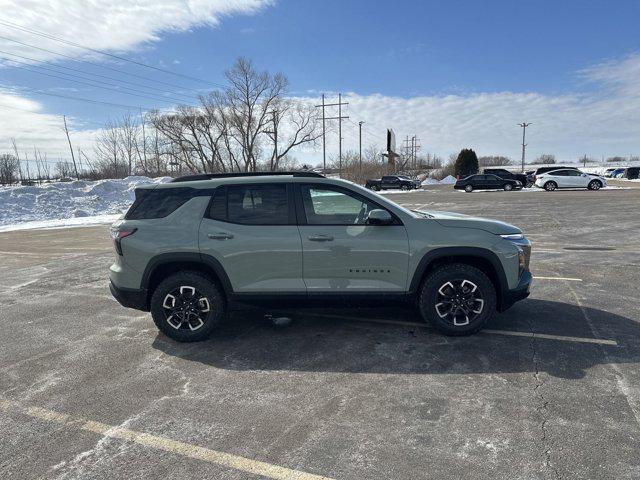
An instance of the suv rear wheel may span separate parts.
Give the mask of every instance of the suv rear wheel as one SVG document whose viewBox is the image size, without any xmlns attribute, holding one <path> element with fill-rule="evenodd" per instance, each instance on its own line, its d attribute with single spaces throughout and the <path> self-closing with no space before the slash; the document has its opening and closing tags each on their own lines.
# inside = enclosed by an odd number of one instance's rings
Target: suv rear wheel
<svg viewBox="0 0 640 480">
<path fill-rule="evenodd" d="M 544 184 L 544 189 L 548 191 L 553 191 L 557 189 L 557 184 L 553 181 L 549 181 Z"/>
<path fill-rule="evenodd" d="M 496 294 L 494 286 L 490 280 L 480 269 L 464 264 L 453 264 L 438 268 L 427 277 L 423 283 L 419 296 L 419 307 L 423 318 L 435 327 L 439 331 L 447 335 L 458 336 L 473 334 L 482 328 L 493 315 L 496 308 Z"/>
<path fill-rule="evenodd" d="M 215 327 L 221 320 L 225 311 L 225 299 L 219 287 L 208 278 L 199 273 L 190 271 L 184 271 L 169 276 L 158 285 L 151 298 L 151 312 L 155 325 L 167 336 L 179 342 L 191 342 L 205 340 L 210 336 Z"/>
</svg>

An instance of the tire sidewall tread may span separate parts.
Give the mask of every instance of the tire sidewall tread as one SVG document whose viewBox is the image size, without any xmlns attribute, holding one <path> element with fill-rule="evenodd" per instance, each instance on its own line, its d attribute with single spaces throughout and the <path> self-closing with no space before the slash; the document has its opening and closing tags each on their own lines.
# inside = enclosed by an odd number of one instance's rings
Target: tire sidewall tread
<svg viewBox="0 0 640 480">
<path fill-rule="evenodd" d="M 467 264 L 455 263 L 440 267 L 428 275 L 423 282 L 419 292 L 418 306 L 423 319 L 429 323 L 441 333 L 451 336 L 461 336 L 474 334 L 483 328 L 489 320 L 493 317 L 496 310 L 497 298 L 494 285 L 484 272 Z M 479 318 L 475 319 L 468 325 L 460 327 L 453 326 L 439 317 L 435 311 L 435 301 L 437 290 L 443 283 L 456 277 L 464 277 L 476 283 L 483 293 L 484 309 Z"/>
<path fill-rule="evenodd" d="M 174 340 L 181 342 L 194 342 L 208 339 L 215 328 L 223 319 L 226 308 L 226 301 L 221 289 L 216 282 L 200 273 L 192 271 L 183 271 L 171 275 L 166 278 L 157 286 L 152 295 L 150 303 L 152 318 L 160 331 Z M 202 327 L 194 332 L 177 330 L 170 326 L 166 321 L 164 310 L 162 306 L 165 296 L 179 285 L 189 285 L 194 287 L 208 298 L 213 310 Z"/>
</svg>

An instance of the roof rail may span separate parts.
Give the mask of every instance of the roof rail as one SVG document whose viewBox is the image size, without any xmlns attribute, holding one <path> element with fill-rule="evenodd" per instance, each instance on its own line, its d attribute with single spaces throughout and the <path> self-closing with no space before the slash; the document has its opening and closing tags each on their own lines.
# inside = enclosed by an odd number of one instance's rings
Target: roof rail
<svg viewBox="0 0 640 480">
<path fill-rule="evenodd" d="M 177 177 L 172 180 L 171 183 L 214 179 L 221 178 L 247 177 L 266 176 L 285 176 L 302 177 L 325 178 L 322 174 L 314 172 L 302 171 L 296 171 L 292 172 L 241 172 L 229 173 L 207 174 L 196 174 Z"/>
</svg>

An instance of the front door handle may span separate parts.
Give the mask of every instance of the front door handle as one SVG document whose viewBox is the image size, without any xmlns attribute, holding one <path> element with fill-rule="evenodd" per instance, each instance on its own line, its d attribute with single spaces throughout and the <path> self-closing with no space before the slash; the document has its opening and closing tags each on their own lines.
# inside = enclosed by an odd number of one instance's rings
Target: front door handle
<svg viewBox="0 0 640 480">
<path fill-rule="evenodd" d="M 328 235 L 313 235 L 308 237 L 309 240 L 312 241 L 320 242 L 333 241 L 335 237 Z"/>
<path fill-rule="evenodd" d="M 217 232 L 219 233 L 211 234 L 207 234 L 208 239 L 219 240 L 225 240 L 232 239 L 233 235 L 228 233 L 222 232 Z"/>
</svg>

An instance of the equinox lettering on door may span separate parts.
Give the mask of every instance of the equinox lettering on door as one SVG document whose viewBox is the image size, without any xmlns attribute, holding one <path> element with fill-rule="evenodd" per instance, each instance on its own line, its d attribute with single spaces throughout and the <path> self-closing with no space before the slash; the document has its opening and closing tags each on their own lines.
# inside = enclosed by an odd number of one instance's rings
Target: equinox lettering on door
<svg viewBox="0 0 640 480">
<path fill-rule="evenodd" d="M 379 268 L 375 269 L 368 268 L 370 269 L 364 268 L 349 268 L 349 273 L 391 273 L 390 269 Z"/>
</svg>

